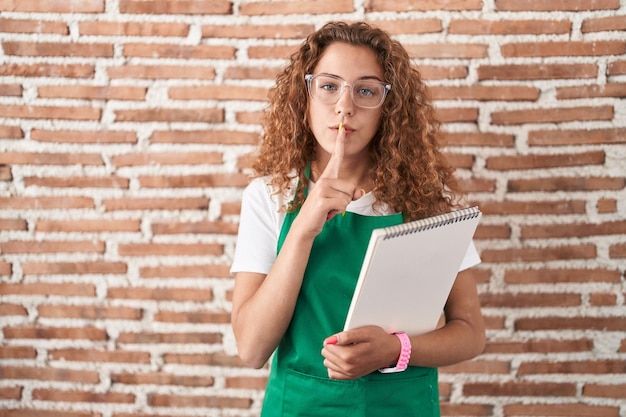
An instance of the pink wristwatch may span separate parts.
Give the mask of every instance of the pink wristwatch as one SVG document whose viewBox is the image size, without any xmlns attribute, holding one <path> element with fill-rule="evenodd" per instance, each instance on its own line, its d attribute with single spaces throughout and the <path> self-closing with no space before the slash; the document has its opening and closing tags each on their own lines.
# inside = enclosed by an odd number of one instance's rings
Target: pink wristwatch
<svg viewBox="0 0 626 417">
<path fill-rule="evenodd" d="M 401 350 L 399 358 L 397 363 L 394 367 L 380 368 L 378 372 L 384 373 L 388 373 L 401 372 L 407 369 L 409 362 L 411 354 L 411 343 L 410 339 L 406 333 L 402 332 L 395 332 L 394 334 L 398 337 L 401 343 Z"/>
</svg>

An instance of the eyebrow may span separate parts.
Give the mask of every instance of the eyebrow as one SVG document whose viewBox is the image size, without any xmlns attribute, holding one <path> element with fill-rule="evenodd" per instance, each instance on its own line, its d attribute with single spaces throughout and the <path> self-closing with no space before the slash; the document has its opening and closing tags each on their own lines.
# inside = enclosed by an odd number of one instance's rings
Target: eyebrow
<svg viewBox="0 0 626 417">
<path fill-rule="evenodd" d="M 377 76 L 375 75 L 367 75 L 359 78 L 356 80 L 373 80 L 381 82 L 385 82 L 381 79 Z M 330 73 L 322 72 L 317 74 L 319 75 L 324 75 L 329 76 L 340 79 L 345 81 L 345 79 L 344 79 L 338 75 Z"/>
</svg>

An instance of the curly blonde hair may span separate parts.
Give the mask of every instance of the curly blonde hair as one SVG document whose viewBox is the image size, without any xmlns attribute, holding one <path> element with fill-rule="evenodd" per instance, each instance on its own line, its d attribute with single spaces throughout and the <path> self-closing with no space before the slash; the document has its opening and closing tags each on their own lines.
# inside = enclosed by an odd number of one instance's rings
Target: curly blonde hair
<svg viewBox="0 0 626 417">
<path fill-rule="evenodd" d="M 375 188 L 373 192 L 378 204 L 384 202 L 396 212 L 402 212 L 406 222 L 446 212 L 457 206 L 456 196 L 460 193 L 451 168 L 440 149 L 440 124 L 435 115 L 428 89 L 403 46 L 384 31 L 365 23 L 330 22 L 309 36 L 291 57 L 290 64 L 277 75 L 276 82 L 270 93 L 270 106 L 264 118 L 264 131 L 258 154 L 253 166 L 257 176 L 270 176 L 272 186 L 284 193 L 290 186 L 295 171 L 300 180 L 294 200 L 286 210 L 295 210 L 304 202 L 305 174 L 305 167 L 315 159 L 315 139 L 307 118 L 309 101 L 304 75 L 312 72 L 326 48 L 335 41 L 370 48 L 376 55 L 384 71 L 384 81 L 393 85 L 383 105 L 380 127 L 369 146 L 373 166 L 370 171 Z"/>
</svg>

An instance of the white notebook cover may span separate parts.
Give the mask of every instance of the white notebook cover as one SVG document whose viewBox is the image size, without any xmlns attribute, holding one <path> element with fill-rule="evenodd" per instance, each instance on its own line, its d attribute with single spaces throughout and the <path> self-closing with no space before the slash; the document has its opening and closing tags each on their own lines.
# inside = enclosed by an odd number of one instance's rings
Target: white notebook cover
<svg viewBox="0 0 626 417">
<path fill-rule="evenodd" d="M 374 230 L 372 234 L 346 320 L 344 331 L 366 325 L 378 325 L 390 333 L 402 331 L 410 335 L 422 334 L 435 329 L 451 289 L 482 214 L 477 207 L 470 207 L 425 219 Z"/>
</svg>

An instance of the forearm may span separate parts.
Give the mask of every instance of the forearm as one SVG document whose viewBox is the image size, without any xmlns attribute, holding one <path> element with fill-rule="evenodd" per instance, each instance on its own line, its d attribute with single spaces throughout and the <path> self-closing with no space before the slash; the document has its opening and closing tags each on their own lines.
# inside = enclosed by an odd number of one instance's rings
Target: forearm
<svg viewBox="0 0 626 417">
<path fill-rule="evenodd" d="M 243 277 L 236 284 L 235 294 L 233 298 L 233 308 L 232 323 L 240 357 L 248 365 L 254 367 L 262 367 L 277 346 L 291 320 L 301 285 L 312 243 L 312 239 L 308 239 L 299 235 L 295 232 L 289 233 L 279 254 L 270 272 L 258 282 L 257 287 L 242 281 L 247 277 Z"/>
</svg>

